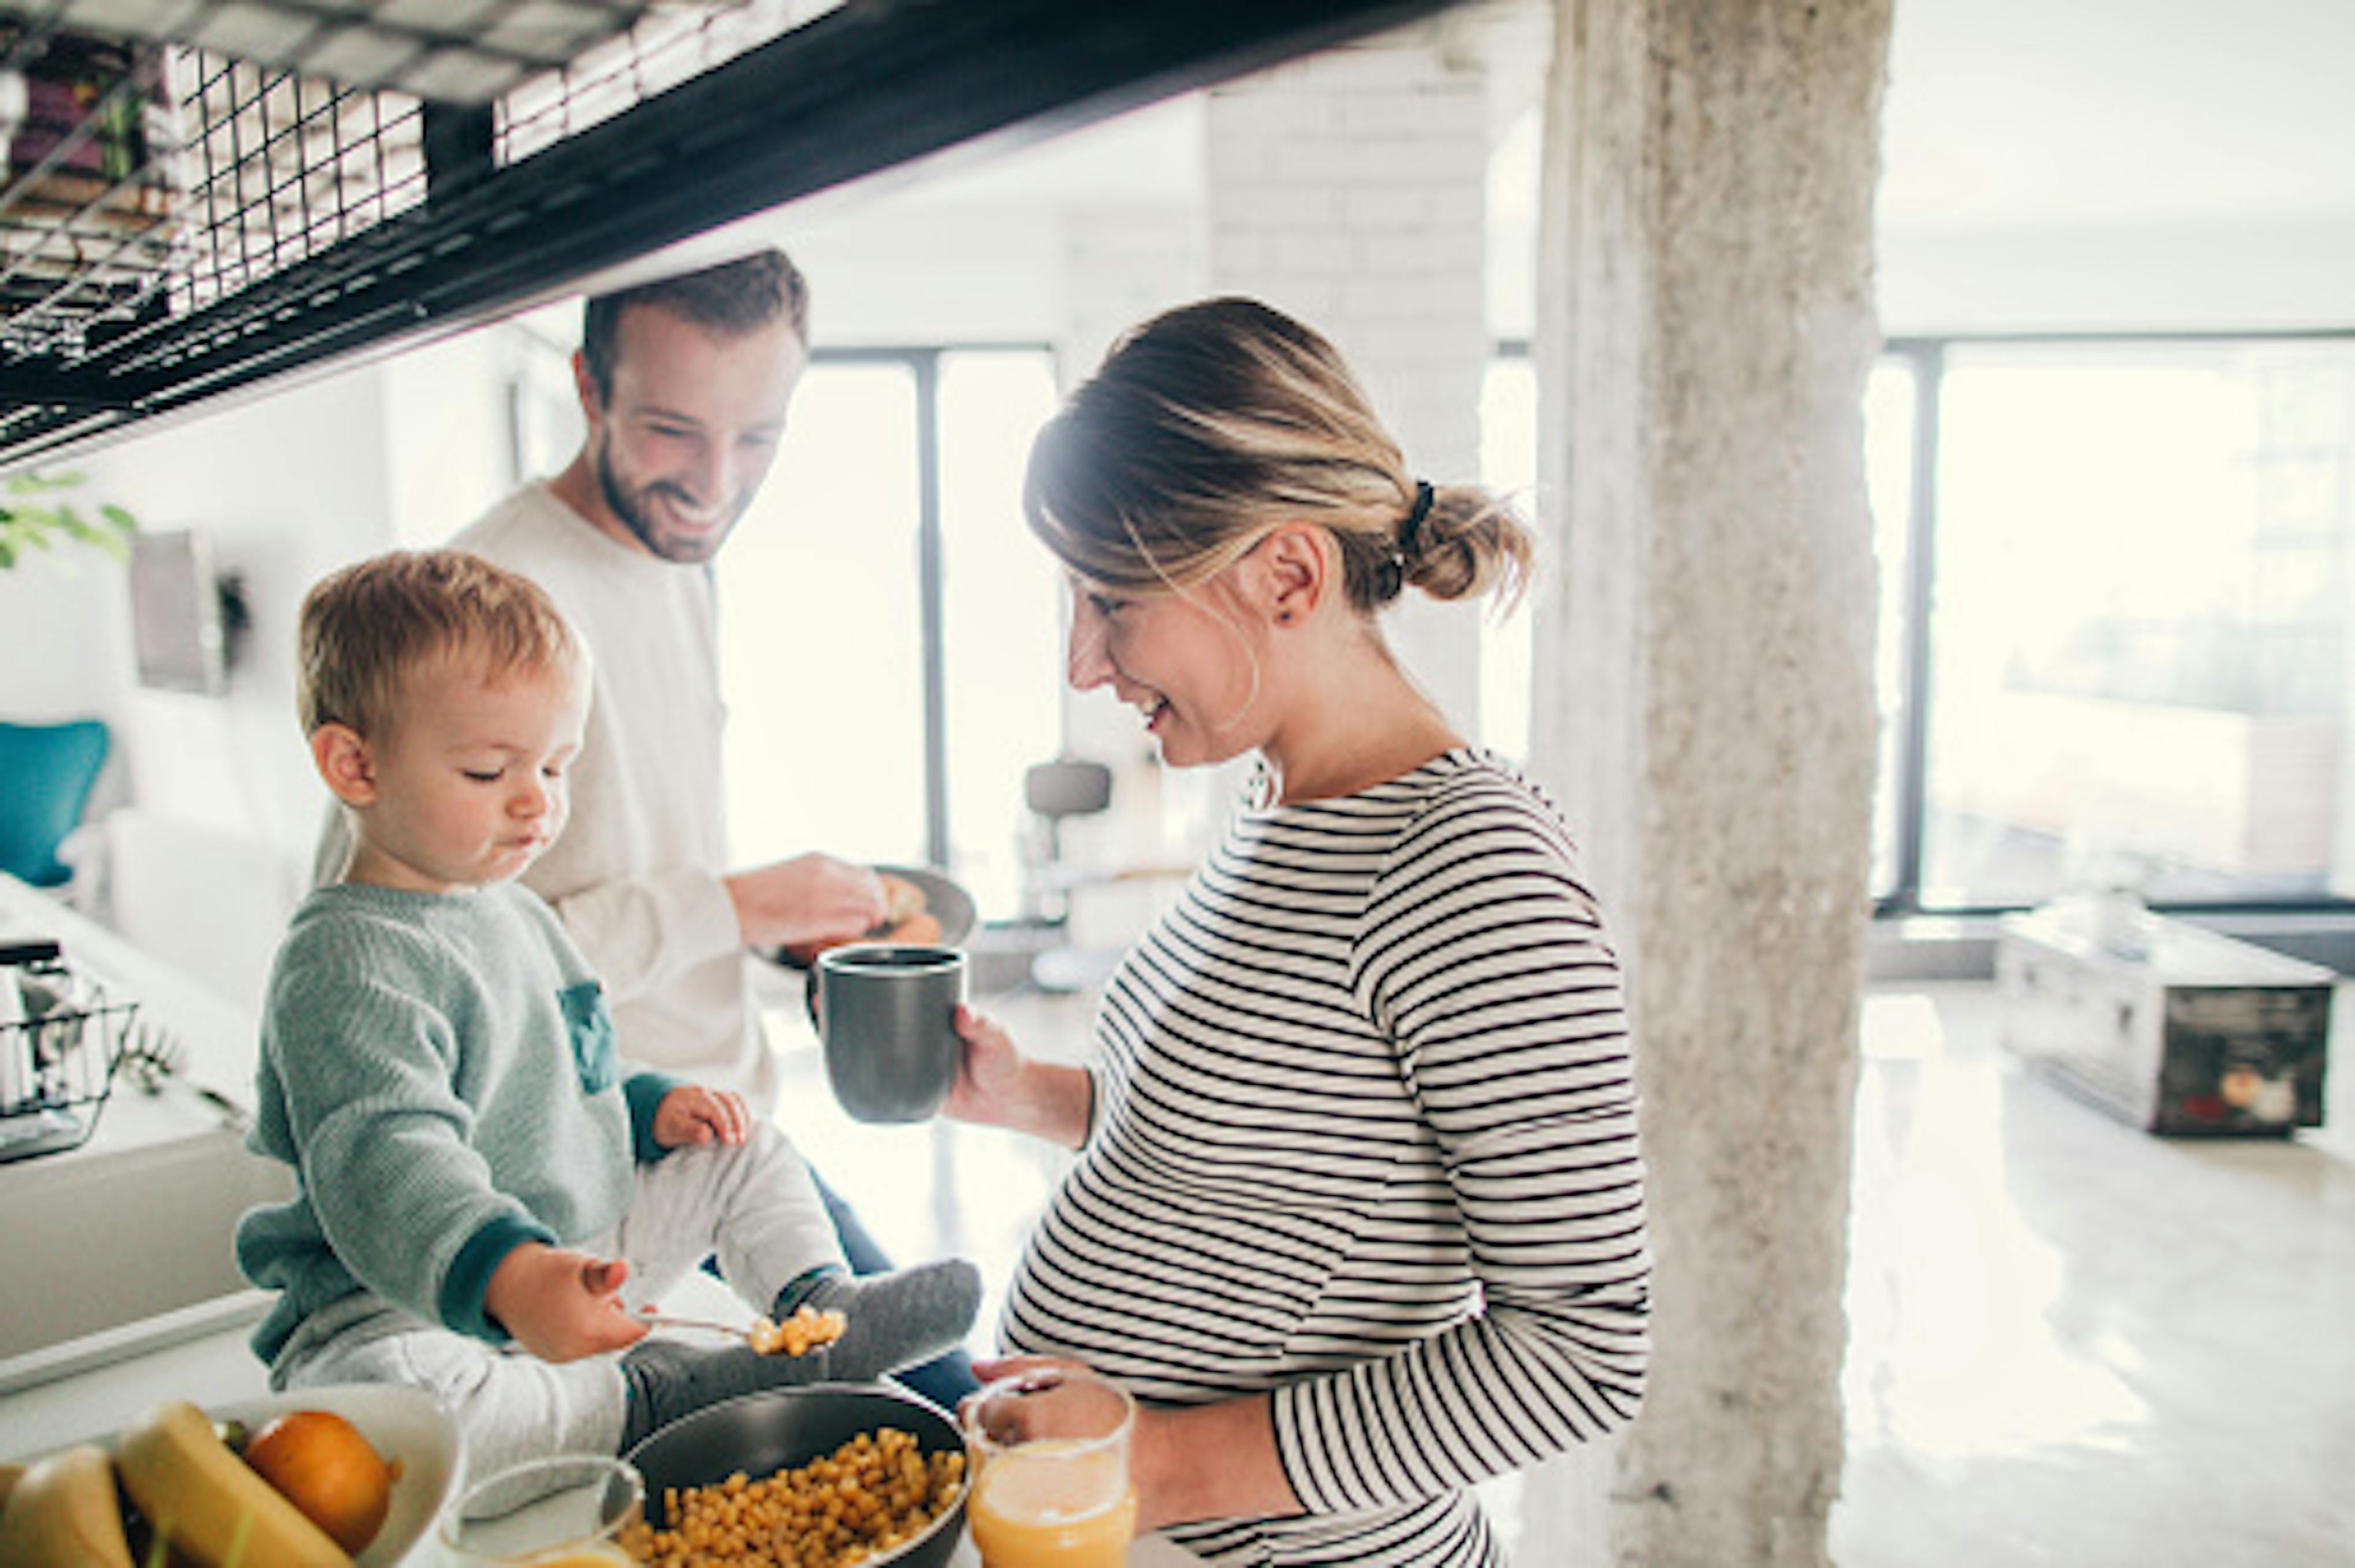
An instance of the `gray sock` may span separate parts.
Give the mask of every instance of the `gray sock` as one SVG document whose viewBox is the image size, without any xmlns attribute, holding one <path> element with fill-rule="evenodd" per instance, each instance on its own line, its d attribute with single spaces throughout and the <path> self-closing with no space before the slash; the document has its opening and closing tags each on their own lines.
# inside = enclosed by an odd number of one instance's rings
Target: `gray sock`
<svg viewBox="0 0 2355 1568">
<path fill-rule="evenodd" d="M 647 1338 L 624 1353 L 620 1363 L 628 1392 L 621 1451 L 625 1451 L 656 1429 L 708 1405 L 762 1390 L 834 1381 L 821 1355 L 763 1355 L 742 1344 L 717 1347 L 691 1344 L 669 1339 Z"/>
<path fill-rule="evenodd" d="M 625 1451 L 655 1430 L 707 1405 L 753 1392 L 826 1381 L 871 1381 L 896 1368 L 923 1362 L 959 1343 L 979 1308 L 979 1271 L 964 1260 L 949 1260 L 860 1278 L 826 1277 L 800 1292 L 797 1304 L 846 1314 L 842 1338 L 799 1356 L 759 1354 L 748 1346 L 705 1347 L 650 1337 L 631 1349 L 620 1360 L 628 1395 L 621 1449 Z"/>
<path fill-rule="evenodd" d="M 826 1358 L 831 1377 L 838 1381 L 870 1381 L 896 1369 L 922 1363 L 957 1346 L 972 1325 L 980 1303 L 980 1279 L 975 1264 L 961 1259 L 950 1259 L 858 1277 L 827 1275 L 796 1293 L 791 1288 L 780 1299 L 775 1316 L 782 1319 L 796 1306 L 843 1313 L 846 1326 L 841 1337 L 810 1354 Z"/>
</svg>

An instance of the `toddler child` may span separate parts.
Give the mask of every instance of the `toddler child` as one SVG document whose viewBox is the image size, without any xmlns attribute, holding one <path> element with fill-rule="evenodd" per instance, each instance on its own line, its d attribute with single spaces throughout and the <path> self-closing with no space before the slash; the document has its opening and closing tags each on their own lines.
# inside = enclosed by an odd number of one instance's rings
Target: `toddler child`
<svg viewBox="0 0 2355 1568">
<path fill-rule="evenodd" d="M 387 553 L 337 571 L 313 589 L 301 612 L 297 695 L 317 771 L 354 819 L 357 846 L 342 881 L 317 889 L 296 912 L 272 969 L 263 1019 L 252 1148 L 294 1168 L 295 1197 L 247 1212 L 236 1234 L 240 1267 L 280 1297 L 252 1339 L 275 1388 L 385 1381 L 424 1388 L 455 1416 L 478 1474 L 541 1452 L 627 1447 L 659 1425 L 714 1400 L 783 1383 L 871 1380 L 958 1343 L 979 1306 L 978 1273 L 959 1259 L 853 1279 L 801 1156 L 775 1127 L 753 1123 L 739 1095 L 621 1066 L 601 987 L 552 912 L 516 880 L 563 827 L 567 768 L 581 745 L 590 697 L 586 651 L 537 584 L 464 551 Z M 845 1315 L 841 1337 L 798 1357 L 650 1338 L 634 1315 L 716 1250 L 720 1275 L 747 1304 L 781 1320 L 804 1306 Z"/>
</svg>

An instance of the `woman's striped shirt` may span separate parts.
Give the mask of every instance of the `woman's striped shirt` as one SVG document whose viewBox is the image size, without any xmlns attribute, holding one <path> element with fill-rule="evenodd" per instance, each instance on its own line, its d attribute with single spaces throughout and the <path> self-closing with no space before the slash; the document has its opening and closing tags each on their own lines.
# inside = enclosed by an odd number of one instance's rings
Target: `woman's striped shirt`
<svg viewBox="0 0 2355 1568">
<path fill-rule="evenodd" d="M 1171 911 L 1141 940 L 1108 987 L 1097 1021 L 1094 1125 L 1023 1254 L 1002 1328 L 1009 1348 L 1083 1359 L 1151 1402 L 1192 1404 L 1272 1389 L 1278 1452 L 1308 1514 L 1295 1519 L 1207 1521 L 1168 1532 L 1198 1553 L 1232 1563 L 1474 1564 L 1499 1560 L 1493 1535 L 1465 1488 L 1621 1425 L 1636 1412 L 1644 1374 L 1648 1273 L 1634 1092 L 1616 965 L 1558 815 L 1534 786 L 1489 752 L 1463 748 L 1355 796 L 1242 811 Z"/>
</svg>

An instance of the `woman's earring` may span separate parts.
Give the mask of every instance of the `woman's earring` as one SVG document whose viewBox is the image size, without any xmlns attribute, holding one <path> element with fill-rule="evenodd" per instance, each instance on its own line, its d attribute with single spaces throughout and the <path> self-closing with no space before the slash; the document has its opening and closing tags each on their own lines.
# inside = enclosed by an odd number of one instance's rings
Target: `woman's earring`
<svg viewBox="0 0 2355 1568">
<path fill-rule="evenodd" d="M 1287 610 L 1280 611 L 1277 618 L 1280 624 L 1290 624 L 1294 618 L 1291 611 Z"/>
</svg>

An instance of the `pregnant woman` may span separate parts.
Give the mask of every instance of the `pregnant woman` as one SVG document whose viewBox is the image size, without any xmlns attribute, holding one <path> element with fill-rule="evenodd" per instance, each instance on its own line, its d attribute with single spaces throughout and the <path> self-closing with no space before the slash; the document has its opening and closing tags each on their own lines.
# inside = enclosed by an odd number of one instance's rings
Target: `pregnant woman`
<svg viewBox="0 0 2355 1568">
<path fill-rule="evenodd" d="M 965 1056 L 949 1115 L 1039 1134 L 1079 1151 L 1024 1253 L 1001 1324 L 1009 1359 L 976 1369 L 985 1376 L 1073 1360 L 1118 1381 L 1138 1400 L 1131 1457 L 1140 1523 L 1220 1563 L 1473 1565 L 1503 1560 L 1469 1487 L 1624 1425 L 1638 1408 L 1645 1368 L 1648 1273 L 1633 1079 L 1615 958 L 1556 808 L 1507 761 L 1466 742 L 1392 658 L 1377 618 L 1409 585 L 1444 601 L 1520 588 L 1531 562 L 1530 536 L 1500 501 L 1476 487 L 1421 482 L 1333 347 L 1312 329 L 1256 302 L 1222 298 L 1172 311 L 1131 332 L 1041 433 L 1030 458 L 1025 513 L 1073 585 L 1069 678 L 1135 707 L 1167 766 L 1203 766 L 1253 753 L 1257 764 L 1221 841 L 1107 986 L 1085 1068 L 1028 1061 L 993 1020 L 961 1013 Z"/>
</svg>

